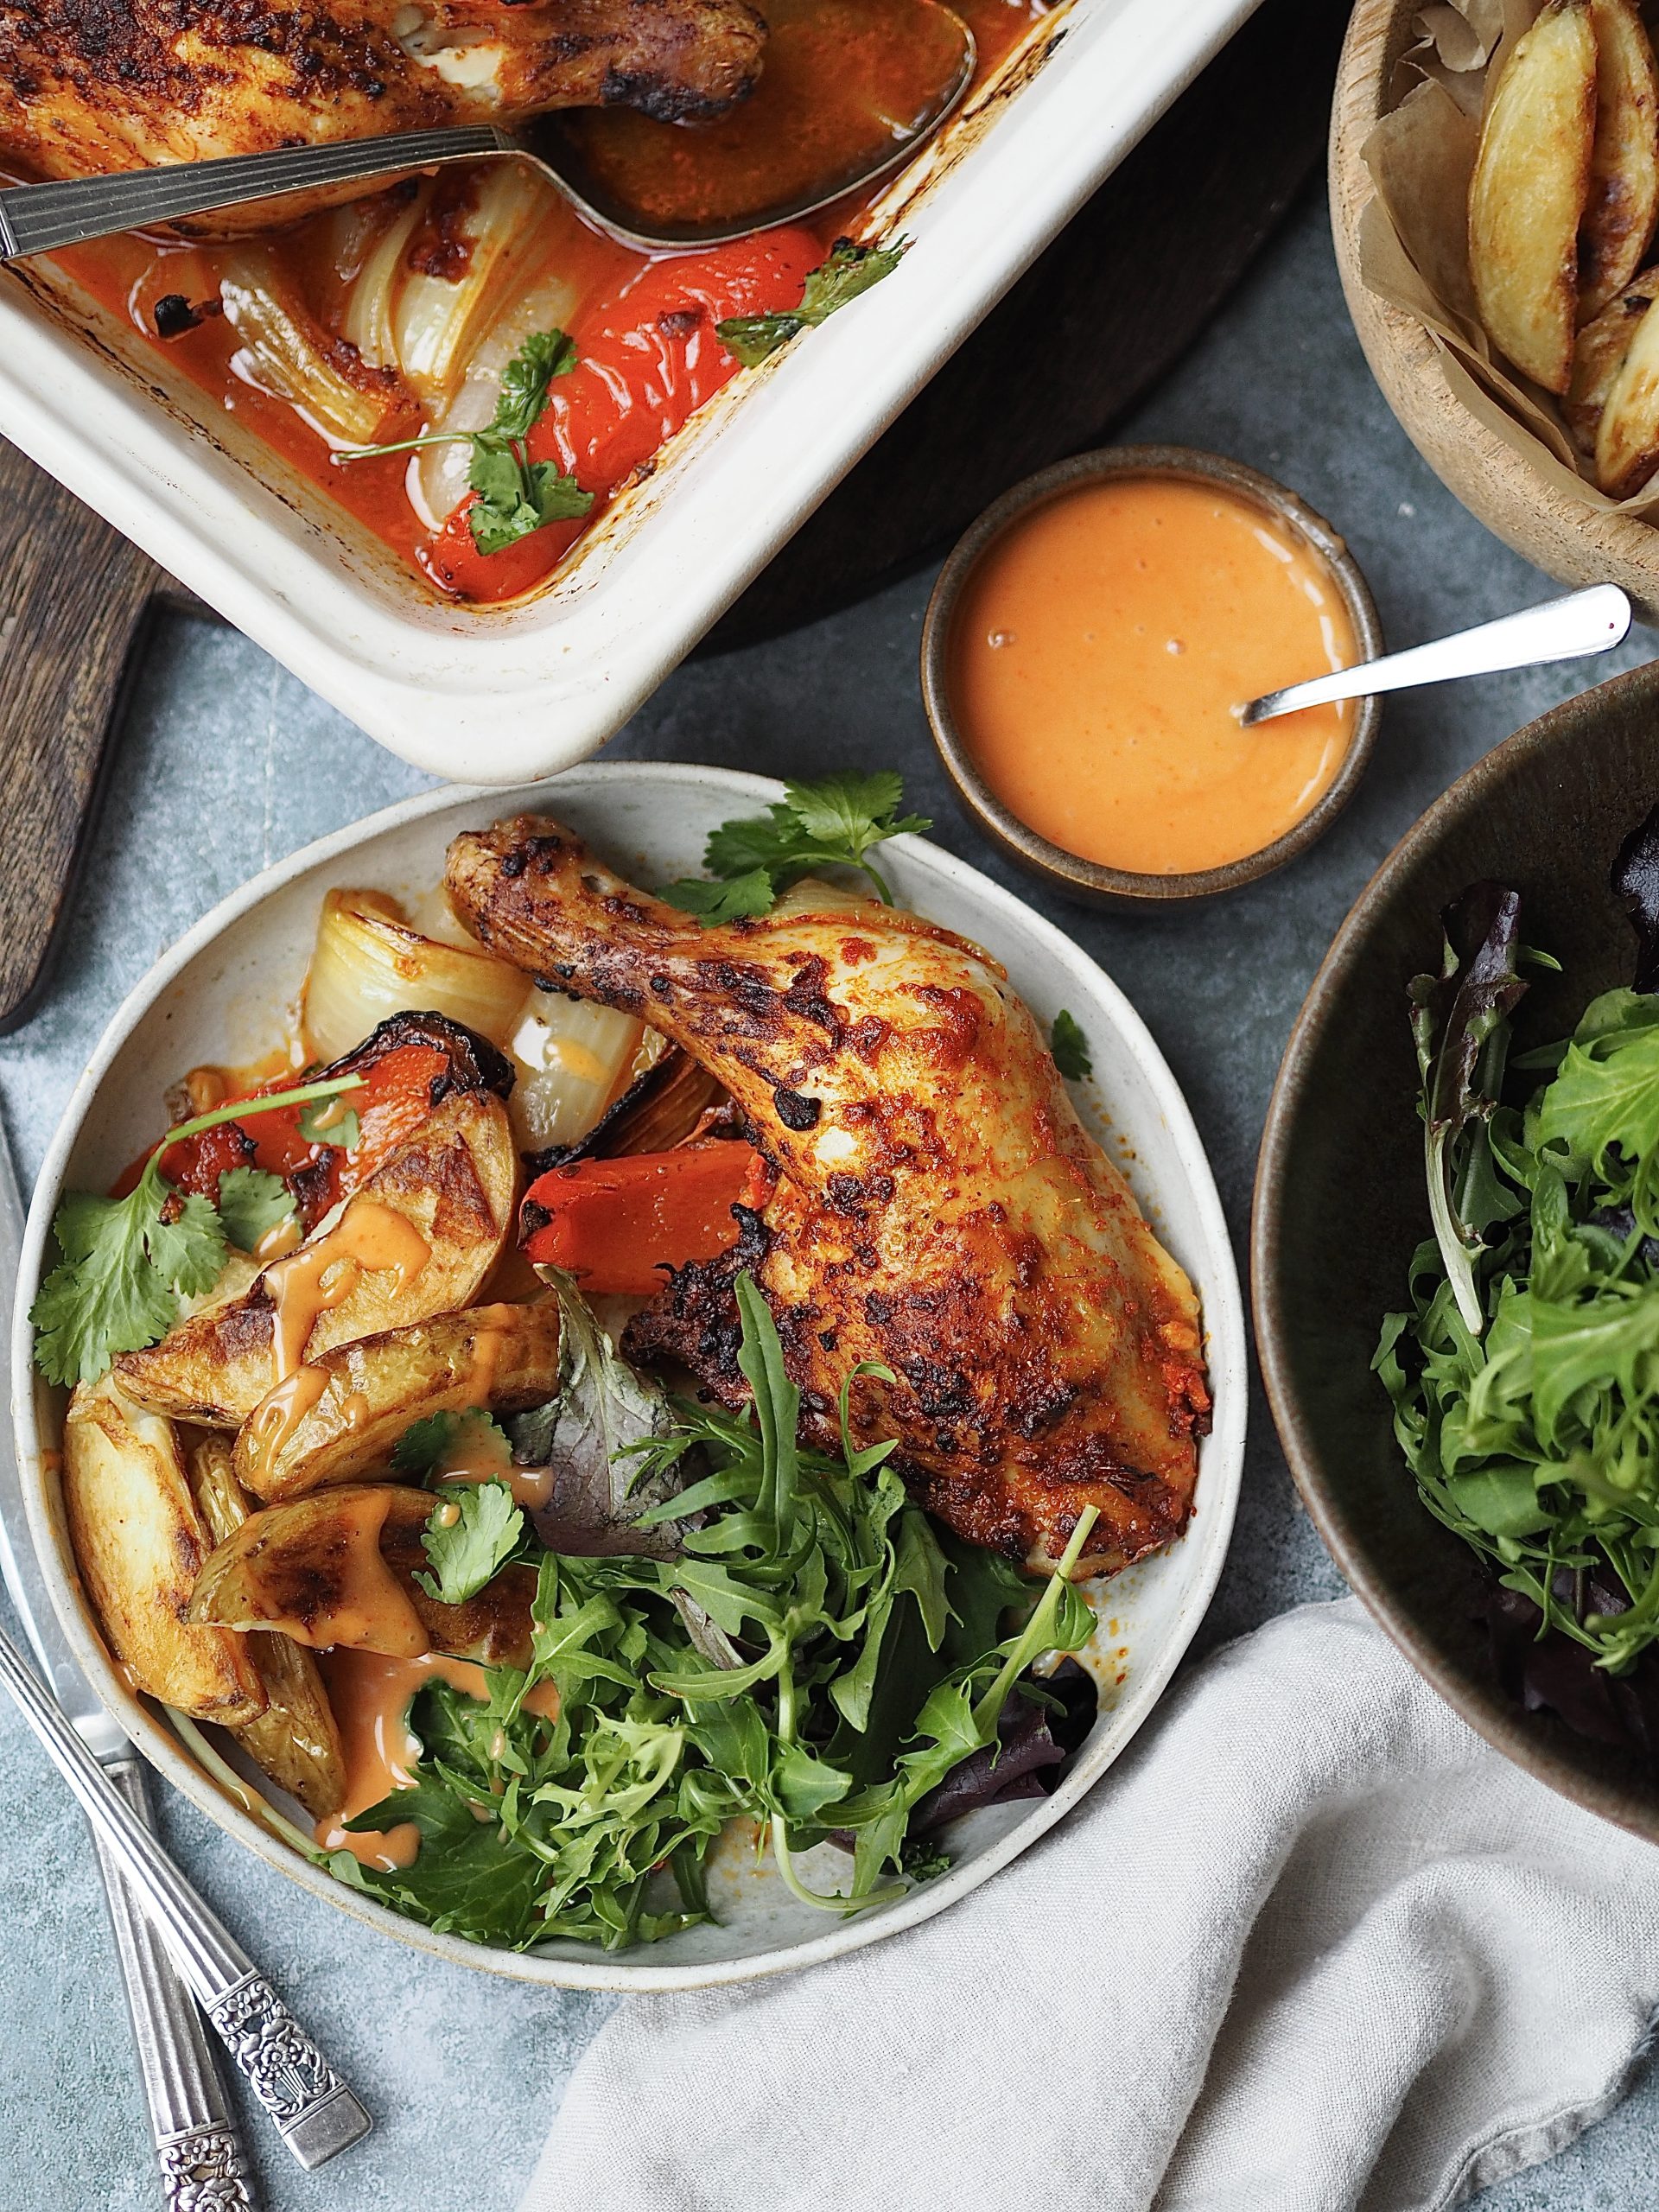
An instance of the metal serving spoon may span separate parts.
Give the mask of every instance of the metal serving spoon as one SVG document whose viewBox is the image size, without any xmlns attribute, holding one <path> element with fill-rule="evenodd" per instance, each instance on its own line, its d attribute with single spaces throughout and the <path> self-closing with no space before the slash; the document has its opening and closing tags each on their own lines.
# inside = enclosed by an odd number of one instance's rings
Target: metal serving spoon
<svg viewBox="0 0 1659 2212">
<path fill-rule="evenodd" d="M 1601 584 L 1447 637 L 1268 693 L 1234 710 L 1246 728 L 1306 708 L 1470 676 L 1596 655 L 1622 642 L 1633 620 L 1630 601 L 1620 587 Z"/>
<path fill-rule="evenodd" d="M 713 245 L 812 213 L 888 175 L 910 159 L 959 104 L 972 79 L 977 54 L 972 34 L 949 9 L 935 7 L 937 60 L 931 89 L 906 124 L 878 115 L 869 141 L 781 201 L 725 210 L 708 220 L 658 219 L 645 224 L 596 182 L 580 146 L 558 113 L 538 117 L 512 130 L 487 124 L 455 126 L 156 167 L 93 178 L 14 186 L 0 190 L 0 259 L 21 258 L 115 232 L 171 222 L 274 196 L 404 174 L 458 161 L 512 156 L 532 161 L 583 215 L 626 245 L 652 251 Z"/>
</svg>

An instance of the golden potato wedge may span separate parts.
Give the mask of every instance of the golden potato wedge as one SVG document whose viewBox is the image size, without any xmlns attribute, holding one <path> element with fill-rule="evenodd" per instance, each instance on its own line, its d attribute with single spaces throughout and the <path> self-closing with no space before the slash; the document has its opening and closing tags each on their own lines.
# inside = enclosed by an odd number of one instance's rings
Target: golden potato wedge
<svg viewBox="0 0 1659 2212">
<path fill-rule="evenodd" d="M 1595 125 L 1588 190 L 1580 234 L 1578 318 L 1581 326 L 1597 318 L 1630 281 L 1650 243 L 1659 213 L 1659 76 L 1650 41 L 1632 0 L 1589 0 L 1598 57 Z"/>
<path fill-rule="evenodd" d="M 364 1184 L 331 1230 L 318 1230 L 297 1252 L 264 1268 L 246 1292 L 221 1307 L 184 1319 L 150 1349 L 122 1355 L 115 1364 L 120 1389 L 143 1408 L 212 1428 L 238 1429 L 293 1361 L 278 1359 L 278 1320 L 292 1330 L 296 1360 L 315 1359 L 335 1346 L 464 1306 L 475 1294 L 512 1233 L 519 1166 L 504 1105 L 488 1090 L 469 1090 L 446 1097 L 411 1139 Z"/>
<path fill-rule="evenodd" d="M 1595 320 L 1581 329 L 1575 342 L 1573 376 L 1562 408 L 1575 442 L 1586 454 L 1593 455 L 1601 412 L 1643 317 L 1659 294 L 1659 266 L 1638 273 Z"/>
<path fill-rule="evenodd" d="M 211 1544 L 190 1492 L 171 1424 L 125 1405 L 107 1376 L 95 1386 L 79 1385 L 71 1400 L 62 1433 L 63 1488 L 70 1535 L 81 1580 L 110 1647 L 137 1687 L 200 1720 L 240 1726 L 262 1713 L 266 1694 L 240 1637 L 187 1618 L 188 1602 Z"/>
<path fill-rule="evenodd" d="M 1553 0 L 1516 42 L 1487 105 L 1470 188 L 1468 253 L 1480 320 L 1494 345 L 1523 373 L 1552 391 L 1565 392 L 1569 383 L 1577 308 L 1579 233 L 1589 190 L 1596 116 L 1598 54 L 1590 0 Z"/>
<path fill-rule="evenodd" d="M 392 1448 L 412 1422 L 435 1414 L 476 1408 L 514 1413 L 549 1401 L 558 1390 L 561 1329 L 557 1299 L 544 1297 L 527 1305 L 497 1304 L 451 1313 L 336 1347 L 309 1363 L 310 1375 L 323 1378 L 316 1401 L 294 1421 L 279 1395 L 269 1421 L 258 1408 L 238 1433 L 233 1452 L 236 1478 L 245 1489 L 264 1503 L 274 1503 L 385 1468 Z"/>
<path fill-rule="evenodd" d="M 192 1620 L 240 1630 L 274 1629 L 318 1649 L 342 1644 L 409 1658 L 433 1649 L 490 1664 L 528 1665 L 536 1573 L 527 1565 L 507 1566 L 468 1604 L 448 1606 L 430 1598 L 413 1580 L 416 1572 L 430 1572 L 422 1538 L 436 1501 L 430 1492 L 385 1484 L 345 1486 L 318 1492 L 256 1512 L 207 1560 L 188 1608 Z"/>
<path fill-rule="evenodd" d="M 1610 497 L 1623 499 L 1640 489 L 1659 467 L 1659 311 L 1651 304 L 1637 321 L 1618 370 L 1607 387 L 1599 416 L 1594 452 L 1596 482 Z"/>
<path fill-rule="evenodd" d="M 242 1639 L 266 1694 L 266 1710 L 235 1730 L 240 1740 L 260 1769 L 319 1818 L 331 1813 L 344 1801 L 346 1782 L 345 1759 L 339 1728 L 320 1670 L 311 1654 L 286 1636 L 274 1631 L 254 1631 Z M 251 1514 L 250 1503 L 233 1474 L 231 1439 L 220 1432 L 200 1432 L 186 1452 L 190 1485 L 204 1524 L 216 1545 L 232 1536 Z"/>
</svg>

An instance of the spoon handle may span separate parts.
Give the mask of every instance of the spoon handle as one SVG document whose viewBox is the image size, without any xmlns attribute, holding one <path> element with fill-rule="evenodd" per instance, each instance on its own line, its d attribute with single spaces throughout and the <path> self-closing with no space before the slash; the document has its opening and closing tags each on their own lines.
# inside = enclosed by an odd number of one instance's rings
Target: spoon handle
<svg viewBox="0 0 1659 2212">
<path fill-rule="evenodd" d="M 1458 633 L 1267 694 L 1239 709 L 1239 719 L 1245 728 L 1308 707 L 1456 678 L 1599 654 L 1623 641 L 1633 615 L 1628 595 L 1616 585 L 1599 585 Z"/>
<path fill-rule="evenodd" d="M 505 133 L 488 125 L 467 125 L 154 167 L 108 175 L 14 186 L 0 190 L 0 261 L 22 257 L 118 232 L 168 222 L 258 199 L 404 172 L 442 162 L 512 150 L 514 143 Z"/>
</svg>

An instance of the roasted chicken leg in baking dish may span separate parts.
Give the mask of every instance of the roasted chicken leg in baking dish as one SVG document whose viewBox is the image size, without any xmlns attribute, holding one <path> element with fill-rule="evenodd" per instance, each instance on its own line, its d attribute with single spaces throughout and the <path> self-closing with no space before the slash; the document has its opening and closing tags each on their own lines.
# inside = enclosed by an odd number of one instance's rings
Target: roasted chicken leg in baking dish
<svg viewBox="0 0 1659 2212">
<path fill-rule="evenodd" d="M 1033 1017 L 986 953 L 909 913 L 798 887 L 779 912 L 709 928 L 611 874 L 557 822 L 526 816 L 454 840 L 448 886 L 458 911 L 490 947 L 556 987 L 638 1014 L 677 1041 L 730 1090 L 779 1182 L 732 1254 L 677 1271 L 666 1291 L 630 1325 L 630 1353 L 676 1357 L 729 1402 L 741 1401 L 733 1281 L 746 1265 L 769 1300 L 811 1433 L 833 1436 L 838 1391 L 859 1362 L 880 1362 L 896 1380 L 858 1379 L 851 1399 L 858 1441 L 897 1437 L 904 1477 L 924 1503 L 965 1537 L 1019 1556 L 1058 1557 L 1087 1504 L 1100 1510 L 1089 1564 L 1116 1567 L 1166 1543 L 1185 1523 L 1209 1403 L 1193 1287 L 1150 1230 L 1124 1180 L 1083 1128 Z"/>
<path fill-rule="evenodd" d="M 757 74 L 766 26 L 747 0 L 0 0 L 0 149 L 42 177 L 65 178 L 452 124 L 512 121 L 553 108 L 620 104 L 666 120 L 714 116 L 748 92 Z"/>
</svg>

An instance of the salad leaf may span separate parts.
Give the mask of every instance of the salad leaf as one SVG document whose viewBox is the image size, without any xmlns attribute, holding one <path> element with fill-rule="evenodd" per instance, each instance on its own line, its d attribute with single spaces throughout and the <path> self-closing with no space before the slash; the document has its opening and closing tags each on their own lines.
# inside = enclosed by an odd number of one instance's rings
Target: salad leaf
<svg viewBox="0 0 1659 2212">
<path fill-rule="evenodd" d="M 716 326 L 716 335 L 742 365 L 752 367 L 804 328 L 816 326 L 887 276 L 897 267 L 909 245 L 903 239 L 887 248 L 858 245 L 844 237 L 836 241 L 826 261 L 806 276 L 801 301 L 795 309 L 721 320 Z"/>
<path fill-rule="evenodd" d="M 243 1252 L 252 1253 L 265 1237 L 286 1224 L 298 1224 L 297 1205 L 287 1185 L 276 1175 L 252 1167 L 242 1166 L 223 1171 L 219 1178 L 218 1213 L 228 1243 Z"/>
<path fill-rule="evenodd" d="M 131 1192 L 121 1199 L 71 1192 L 60 1201 L 53 1225 L 62 1261 L 45 1279 L 31 1309 L 36 1363 L 49 1381 L 67 1386 L 99 1380 L 119 1354 L 156 1343 L 179 1318 L 181 1299 L 201 1295 L 211 1287 L 225 1264 L 227 1231 L 218 1211 L 205 1196 L 179 1192 L 161 1173 L 160 1162 L 169 1147 L 223 1123 L 338 1095 L 362 1084 L 361 1075 L 350 1075 L 223 1105 L 173 1128 L 154 1147 Z"/>
<path fill-rule="evenodd" d="M 302 1111 L 298 1118 L 298 1134 L 308 1142 L 348 1153 L 355 1148 L 359 1140 L 361 1128 L 355 1110 L 332 1099 L 310 1102 Z"/>
<path fill-rule="evenodd" d="M 845 1427 L 839 1457 L 798 1443 L 799 1400 L 766 1303 L 747 1274 L 739 1278 L 742 1367 L 754 1395 L 747 1413 L 677 1399 L 659 1408 L 637 1376 L 624 1382 L 572 1286 L 563 1289 L 575 1350 L 558 1402 L 513 1424 L 524 1446 L 548 1446 L 561 1421 L 594 1464 L 615 1451 L 626 1506 L 661 1486 L 633 1527 L 677 1533 L 674 1554 L 540 1553 L 529 1670 L 491 1668 L 483 1700 L 440 1685 L 416 1701 L 421 1851 L 412 1868 L 386 1874 L 353 1861 L 336 1872 L 435 1926 L 490 1929 L 481 1939 L 521 1946 L 560 1935 L 613 1948 L 653 1940 L 709 1915 L 706 1859 L 727 1822 L 741 1817 L 765 1829 L 781 1876 L 801 1899 L 836 1912 L 860 1910 L 877 1896 L 887 1865 L 909 1881 L 941 1867 L 938 1848 L 910 1840 L 917 1812 L 963 1759 L 980 1758 L 961 1803 L 982 1802 L 1062 1760 L 1094 1714 L 1093 1697 L 1056 1696 L 1029 1675 L 1033 1660 L 1085 1642 L 1095 1624 L 1090 1606 L 1063 1577 L 1039 1588 L 1005 1561 L 934 1531 L 888 1463 L 890 1446 L 854 1446 Z M 832 1837 L 855 1844 L 847 1895 L 820 1891 L 805 1878 L 801 1855 Z M 404 1817 L 404 1794 L 397 1792 L 354 1825 L 384 1829 Z M 499 1872 L 504 1904 L 493 1907 L 480 1868 Z M 1058 1711 L 1070 1733 L 1035 1740 Z M 629 1402 L 645 1434 L 624 1437 Z M 430 1864 L 459 1848 L 459 1869 Z"/>
<path fill-rule="evenodd" d="M 1638 939 L 1638 955 L 1633 982 L 1636 990 L 1645 995 L 1659 989 L 1659 807 L 1656 807 L 1626 839 L 1617 857 L 1611 874 L 1611 887 L 1624 905 Z"/>
<path fill-rule="evenodd" d="M 492 1479 L 442 1485 L 421 1541 L 435 1573 L 416 1573 L 414 1580 L 435 1601 L 458 1606 L 475 1596 L 518 1549 L 524 1531 L 524 1515 L 505 1480 Z"/>
<path fill-rule="evenodd" d="M 1527 988 L 1518 972 L 1520 902 L 1517 894 L 1492 882 L 1472 885 L 1443 915 L 1443 961 L 1440 976 L 1419 975 L 1408 987 L 1420 1070 L 1424 1082 L 1426 1159 L 1432 1220 L 1445 1268 L 1465 1325 L 1478 1334 L 1485 1320 L 1476 1287 L 1473 1258 L 1505 1202 L 1492 1176 L 1489 1123 L 1501 1089 L 1512 1014 Z"/>
<path fill-rule="evenodd" d="M 1094 1072 L 1086 1036 L 1081 1027 L 1069 1012 L 1063 1009 L 1055 1016 L 1051 1033 L 1051 1046 L 1053 1058 L 1063 1077 L 1071 1081 L 1082 1080 Z"/>
<path fill-rule="evenodd" d="M 868 856 L 874 847 L 895 836 L 930 830 L 931 819 L 899 814 L 903 783 L 895 771 L 838 771 L 814 783 L 787 782 L 785 800 L 774 804 L 765 817 L 729 819 L 709 835 L 703 863 L 716 882 L 689 878 L 667 886 L 660 894 L 668 902 L 707 921 L 737 919 L 766 912 L 789 886 L 822 866 L 847 866 L 864 873 L 885 902 L 893 903 L 891 888 Z"/>
</svg>

